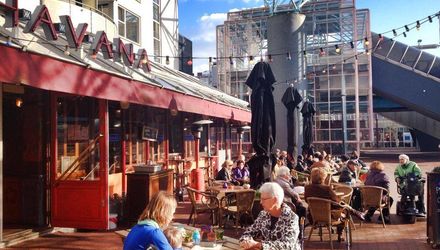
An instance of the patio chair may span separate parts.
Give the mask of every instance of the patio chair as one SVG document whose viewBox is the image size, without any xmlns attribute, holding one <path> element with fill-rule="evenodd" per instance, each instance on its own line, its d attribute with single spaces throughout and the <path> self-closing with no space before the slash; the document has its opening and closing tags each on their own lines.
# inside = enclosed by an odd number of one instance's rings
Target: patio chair
<svg viewBox="0 0 440 250">
<path fill-rule="evenodd" d="M 384 188 L 376 186 L 362 186 L 361 188 L 360 186 L 361 198 L 362 202 L 361 202 L 363 211 L 369 209 L 367 208 L 373 207 L 379 210 L 380 214 L 380 217 L 382 221 L 383 227 L 386 228 L 385 221 L 383 215 L 383 208 L 388 207 L 388 211 L 390 209 L 388 200 L 389 200 L 388 194 L 388 190 Z M 361 223 L 362 225 L 362 220 Z"/>
<path fill-rule="evenodd" d="M 305 173 L 297 171 L 293 169 L 292 168 L 291 173 L 292 177 L 296 178 L 298 181 L 298 182 L 302 183 L 307 184 L 310 182 L 310 174 Z"/>
<path fill-rule="evenodd" d="M 254 202 L 256 190 L 247 190 L 242 192 L 235 192 L 235 205 L 233 202 L 232 204 L 227 200 L 231 200 L 229 195 L 222 198 L 221 202 L 219 203 L 223 204 L 221 210 L 222 217 L 225 215 L 233 215 L 235 222 L 235 228 L 237 229 L 240 218 L 244 215 L 249 216 L 252 221 L 253 221 L 252 209 Z M 226 220 L 225 218 L 223 225 L 225 228 Z"/>
<path fill-rule="evenodd" d="M 341 221 L 340 219 L 333 219 L 332 216 L 332 208 L 331 210 L 332 205 L 340 206 L 335 202 L 328 199 L 319 198 L 315 197 L 308 197 L 307 200 L 309 211 L 311 215 L 313 223 L 310 231 L 308 241 L 310 241 L 314 228 L 319 227 L 320 235 L 320 239 L 322 242 L 322 227 L 326 227 L 329 232 L 329 238 L 331 249 L 333 249 L 332 231 L 332 227 L 340 225 L 343 223 L 345 228 L 347 237 L 346 242 L 347 246 L 350 246 L 352 237 L 349 222 L 348 220 Z"/>
<path fill-rule="evenodd" d="M 332 185 L 334 191 L 344 193 L 342 196 L 340 196 L 341 201 L 348 205 L 351 205 L 352 196 L 353 192 L 353 188 L 350 187 L 344 184 L 334 183 L 330 184 Z M 356 230 L 356 228 L 352 217 L 350 212 L 348 215 L 348 216 L 350 223 L 354 230 Z"/>
<path fill-rule="evenodd" d="M 212 217 L 212 224 L 214 225 L 218 216 L 219 210 L 219 201 L 217 197 L 211 193 L 204 192 L 188 187 L 186 187 L 192 206 L 192 208 L 188 222 L 188 226 L 190 223 L 192 218 L 193 226 L 195 226 L 195 222 L 199 213 L 210 213 Z M 201 201 L 199 202 L 196 201 L 195 194 L 199 194 L 201 197 Z"/>
</svg>

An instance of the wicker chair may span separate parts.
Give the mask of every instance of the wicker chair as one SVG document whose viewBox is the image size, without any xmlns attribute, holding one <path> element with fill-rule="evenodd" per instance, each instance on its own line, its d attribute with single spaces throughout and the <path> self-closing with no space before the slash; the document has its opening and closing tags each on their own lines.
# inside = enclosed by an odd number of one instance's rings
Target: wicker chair
<svg viewBox="0 0 440 250">
<path fill-rule="evenodd" d="M 383 226 L 385 229 L 385 221 L 383 215 L 383 208 L 388 207 L 388 211 L 390 209 L 388 200 L 388 190 L 384 188 L 375 186 L 361 186 L 360 189 L 362 201 L 362 208 L 365 210 L 371 207 L 373 207 L 379 210 Z"/>
<path fill-rule="evenodd" d="M 308 184 L 310 181 L 310 174 L 305 173 L 297 171 L 293 169 L 292 168 L 291 173 L 292 177 L 296 178 L 300 184 L 301 183 Z"/>
<path fill-rule="evenodd" d="M 235 193 L 235 198 L 234 203 L 228 202 L 228 200 L 234 200 L 227 196 L 223 197 L 220 202 L 222 205 L 221 211 L 221 215 L 232 215 L 234 216 L 235 223 L 235 227 L 237 229 L 240 218 L 244 215 L 248 215 L 253 221 L 252 209 L 254 202 L 256 190 L 247 190 L 245 191 Z M 226 223 L 226 220 L 224 220 L 223 227 Z"/>
<path fill-rule="evenodd" d="M 220 203 L 216 195 L 211 194 L 213 193 L 202 192 L 189 187 L 185 187 L 187 188 L 188 195 L 192 204 L 192 208 L 188 222 L 188 226 L 190 223 L 192 218 L 193 226 L 195 226 L 195 222 L 197 218 L 198 213 L 210 213 L 212 217 L 212 224 L 214 225 L 216 222 L 216 218 L 218 218 L 219 209 L 219 205 Z M 195 194 L 199 194 L 201 197 L 201 202 L 197 202 L 195 196 Z"/>
<path fill-rule="evenodd" d="M 337 226 L 343 223 L 347 233 L 347 245 L 350 246 L 352 237 L 351 236 L 350 224 L 349 224 L 348 220 L 341 221 L 341 220 L 332 218 L 332 210 L 331 208 L 333 204 L 339 206 L 339 204 L 328 199 L 319 198 L 313 197 L 308 197 L 307 201 L 309 209 L 313 222 L 311 229 L 309 234 L 308 241 L 310 241 L 314 228 L 319 227 L 320 233 L 320 239 L 322 242 L 322 227 L 326 227 L 329 232 L 329 238 L 331 249 L 333 249 L 332 232 L 332 226 Z"/>
<path fill-rule="evenodd" d="M 353 193 L 353 188 L 350 187 L 344 184 L 334 183 L 332 183 L 333 190 L 336 192 L 338 192 L 345 193 L 341 196 L 340 197 L 341 201 L 348 205 L 351 205 L 351 201 Z M 356 228 L 352 218 L 351 213 L 348 213 L 348 217 L 350 221 L 350 223 L 354 230 L 356 230 Z"/>
</svg>

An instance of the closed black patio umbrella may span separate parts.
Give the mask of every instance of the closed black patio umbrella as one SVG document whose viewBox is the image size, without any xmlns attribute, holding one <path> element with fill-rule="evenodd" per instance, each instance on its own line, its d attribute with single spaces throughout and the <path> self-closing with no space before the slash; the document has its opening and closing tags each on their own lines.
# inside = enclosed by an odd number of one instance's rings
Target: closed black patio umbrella
<svg viewBox="0 0 440 250">
<path fill-rule="evenodd" d="M 316 112 L 314 107 L 312 103 L 311 102 L 307 100 L 303 105 L 301 111 L 303 118 L 303 143 L 304 143 L 303 148 L 307 153 L 312 143 L 312 137 L 313 121 L 313 117 Z"/>
<path fill-rule="evenodd" d="M 254 67 L 246 82 L 246 84 L 252 89 L 251 100 L 251 111 L 252 115 L 251 122 L 251 127 L 252 145 L 257 155 L 248 163 L 250 170 L 250 177 L 251 185 L 254 189 L 259 186 L 265 181 L 269 180 L 271 175 L 272 163 L 270 155 L 275 142 L 276 129 L 275 118 L 274 100 L 272 92 L 273 90 L 272 84 L 276 81 L 268 63 L 264 62 L 259 62 Z"/>
<path fill-rule="evenodd" d="M 287 153 L 294 162 L 297 154 L 297 147 L 296 143 L 297 137 L 295 123 L 296 118 L 295 115 L 295 110 L 302 101 L 303 99 L 296 88 L 292 85 L 288 87 L 283 95 L 282 100 L 283 103 L 287 109 L 287 125 L 286 123 L 287 131 L 287 143 L 288 141 Z"/>
</svg>

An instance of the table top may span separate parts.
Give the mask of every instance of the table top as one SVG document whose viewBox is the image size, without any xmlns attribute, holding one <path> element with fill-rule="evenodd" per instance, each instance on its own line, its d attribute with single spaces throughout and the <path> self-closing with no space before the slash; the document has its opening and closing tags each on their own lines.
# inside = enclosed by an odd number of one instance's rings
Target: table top
<svg viewBox="0 0 440 250">
<path fill-rule="evenodd" d="M 244 187 L 240 186 L 238 186 L 228 185 L 228 188 L 223 188 L 225 187 L 218 185 L 220 186 L 211 186 L 206 188 L 208 189 L 215 192 L 220 193 L 232 193 L 243 192 L 248 191 L 253 189 L 245 189 Z"/>
<path fill-rule="evenodd" d="M 192 243 L 184 243 L 183 249 L 186 250 L 233 250 L 240 249 L 238 240 L 230 237 L 224 236 L 222 241 L 219 241 L 219 242 L 216 247 L 209 247 L 193 246 Z M 201 229 L 197 228 L 184 224 L 174 222 L 170 225 L 180 228 L 185 228 L 183 229 L 193 231 L 196 229 L 200 230 Z M 129 233 L 130 229 L 126 229 L 128 230 L 123 230 L 115 231 L 115 233 L 119 235 L 123 238 L 125 239 Z"/>
</svg>

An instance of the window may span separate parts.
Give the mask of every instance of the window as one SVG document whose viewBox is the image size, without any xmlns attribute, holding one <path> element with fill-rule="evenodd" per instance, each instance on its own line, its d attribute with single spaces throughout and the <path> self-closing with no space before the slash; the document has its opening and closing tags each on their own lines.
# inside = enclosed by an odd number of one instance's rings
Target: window
<svg viewBox="0 0 440 250">
<path fill-rule="evenodd" d="M 160 0 L 153 0 L 153 33 L 154 57 L 154 61 L 160 63 L 161 46 L 160 45 Z"/>
<path fill-rule="evenodd" d="M 119 22 L 118 20 L 118 29 L 119 35 L 137 43 L 139 43 L 140 23 L 140 18 L 131 12 L 128 11 L 120 7 L 118 9 Z"/>
</svg>

